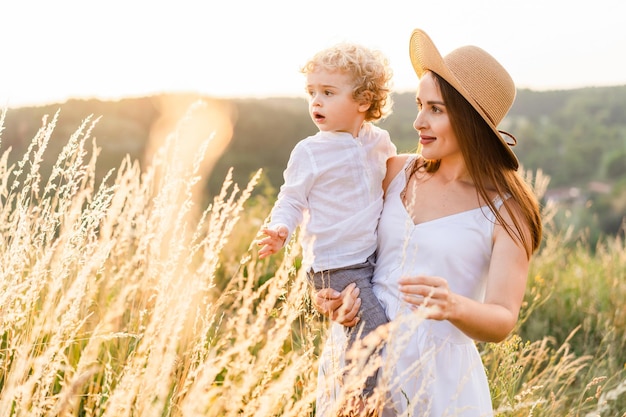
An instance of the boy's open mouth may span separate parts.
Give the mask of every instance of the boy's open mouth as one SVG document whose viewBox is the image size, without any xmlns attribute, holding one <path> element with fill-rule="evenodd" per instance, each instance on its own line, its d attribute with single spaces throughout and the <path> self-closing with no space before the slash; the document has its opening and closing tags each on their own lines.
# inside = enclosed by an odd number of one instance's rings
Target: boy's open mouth
<svg viewBox="0 0 626 417">
<path fill-rule="evenodd" d="M 326 118 L 322 114 L 315 112 L 313 115 L 314 120 L 318 122 L 322 121 Z"/>
</svg>

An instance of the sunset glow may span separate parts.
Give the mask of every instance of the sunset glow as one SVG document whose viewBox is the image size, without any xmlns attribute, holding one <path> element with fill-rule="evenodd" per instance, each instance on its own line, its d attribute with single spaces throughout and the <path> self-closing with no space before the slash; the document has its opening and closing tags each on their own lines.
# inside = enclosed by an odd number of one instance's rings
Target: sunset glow
<svg viewBox="0 0 626 417">
<path fill-rule="evenodd" d="M 579 7 L 570 2 L 531 0 L 522 3 L 492 0 L 440 2 L 387 2 L 346 0 L 340 1 L 323 0 L 306 4 L 287 0 L 210 2 L 185 0 L 166 2 L 133 1 L 83 2 L 76 0 L 43 1 L 23 0 L 4 3 L 0 10 L 0 35 L 3 59 L 0 68 L 0 106 L 16 106 L 92 97 L 110 99 L 164 92 L 193 92 L 222 97 L 302 95 L 302 81 L 299 66 L 317 50 L 339 41 L 354 41 L 380 49 L 388 56 L 394 69 L 396 90 L 412 90 L 417 83 L 408 58 L 408 40 L 415 27 L 426 29 L 443 53 L 463 44 L 476 44 L 489 51 L 506 66 L 520 88 L 549 89 L 626 84 L 626 31 L 621 30 L 626 3 L 616 0 L 598 0 L 590 7 Z"/>
</svg>

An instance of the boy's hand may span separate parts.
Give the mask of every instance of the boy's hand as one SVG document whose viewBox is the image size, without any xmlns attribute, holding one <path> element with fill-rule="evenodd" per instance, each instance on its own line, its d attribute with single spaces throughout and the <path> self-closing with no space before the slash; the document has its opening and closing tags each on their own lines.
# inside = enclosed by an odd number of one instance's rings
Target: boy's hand
<svg viewBox="0 0 626 417">
<path fill-rule="evenodd" d="M 269 229 L 265 228 L 260 231 L 265 237 L 258 241 L 256 244 L 263 247 L 259 250 L 259 259 L 262 259 L 279 251 L 284 245 L 289 232 L 286 226 L 281 225 L 273 229 Z"/>
</svg>

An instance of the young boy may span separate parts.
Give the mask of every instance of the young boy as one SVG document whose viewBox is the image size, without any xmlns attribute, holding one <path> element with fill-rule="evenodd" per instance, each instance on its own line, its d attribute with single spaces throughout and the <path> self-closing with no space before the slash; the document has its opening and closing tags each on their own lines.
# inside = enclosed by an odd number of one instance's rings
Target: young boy
<svg viewBox="0 0 626 417">
<path fill-rule="evenodd" d="M 348 285 L 354 282 L 360 290 L 361 306 L 358 326 L 346 329 L 348 336 L 348 350 L 360 335 L 364 337 L 378 326 L 387 322 L 386 314 L 372 290 L 371 281 L 374 269 L 377 240 L 377 226 L 383 204 L 382 182 L 385 175 L 387 159 L 396 154 L 396 148 L 390 140 L 388 133 L 371 123 L 389 114 L 391 105 L 390 92 L 391 71 L 385 57 L 379 52 L 357 45 L 343 43 L 317 53 L 300 71 L 305 74 L 310 116 L 319 129 L 318 133 L 300 141 L 292 151 L 284 176 L 284 181 L 272 210 L 270 224 L 261 231 L 264 236 L 259 242 L 259 258 L 264 258 L 280 250 L 307 213 L 309 218 L 304 228 L 302 240 L 304 263 L 312 266 L 307 275 L 317 290 L 330 287 L 340 292 Z M 367 379 L 363 395 L 370 396 L 376 383 L 375 375 Z"/>
</svg>

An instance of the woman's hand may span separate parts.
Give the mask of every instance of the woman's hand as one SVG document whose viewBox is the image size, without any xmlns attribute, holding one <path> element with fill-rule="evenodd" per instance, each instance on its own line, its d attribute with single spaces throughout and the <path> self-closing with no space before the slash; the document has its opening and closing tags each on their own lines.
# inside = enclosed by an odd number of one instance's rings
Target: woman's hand
<svg viewBox="0 0 626 417">
<path fill-rule="evenodd" d="M 341 293 L 329 288 L 323 289 L 314 293 L 312 297 L 312 303 L 315 309 L 321 314 L 347 327 L 353 327 L 360 321 L 357 315 L 361 305 L 361 299 L 358 298 L 360 291 L 354 283 L 347 286 Z"/>
<path fill-rule="evenodd" d="M 402 277 L 399 281 L 401 294 L 404 301 L 410 304 L 413 309 L 424 308 L 426 312 L 426 318 L 436 320 L 450 320 L 454 315 L 456 304 L 456 297 L 450 290 L 447 282 L 444 278 L 435 276 L 419 276 Z"/>
</svg>

